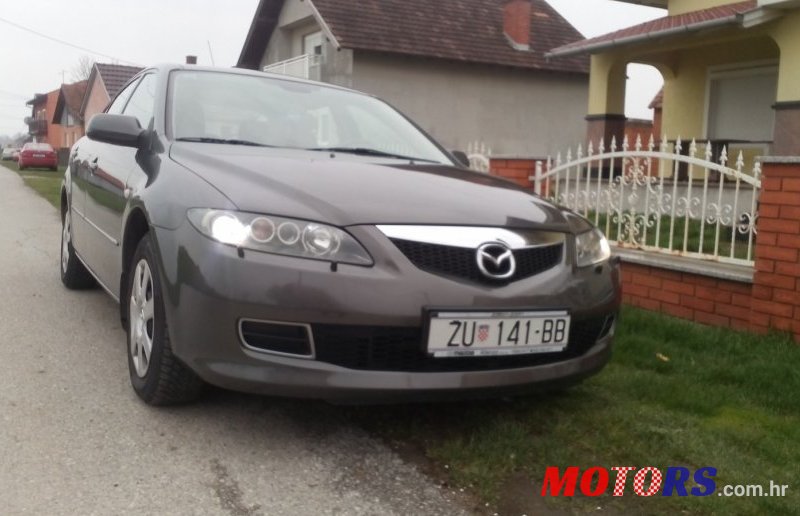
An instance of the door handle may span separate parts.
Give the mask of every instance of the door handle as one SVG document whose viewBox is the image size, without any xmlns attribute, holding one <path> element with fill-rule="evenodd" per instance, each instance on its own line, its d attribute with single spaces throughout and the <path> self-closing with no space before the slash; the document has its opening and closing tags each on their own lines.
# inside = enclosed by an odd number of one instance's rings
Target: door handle
<svg viewBox="0 0 800 516">
<path fill-rule="evenodd" d="M 88 166 L 91 172 L 93 173 L 97 170 L 98 166 L 98 157 L 95 157 L 90 161 Z"/>
</svg>

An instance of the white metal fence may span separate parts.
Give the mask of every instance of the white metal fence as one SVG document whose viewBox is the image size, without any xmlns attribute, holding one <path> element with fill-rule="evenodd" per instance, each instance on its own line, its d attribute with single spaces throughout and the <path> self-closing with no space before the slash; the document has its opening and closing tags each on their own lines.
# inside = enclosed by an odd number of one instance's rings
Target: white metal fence
<svg viewBox="0 0 800 516">
<path fill-rule="evenodd" d="M 611 242 L 621 247 L 749 266 L 754 266 L 753 253 L 761 178 L 761 165 L 757 160 L 750 170 L 745 170 L 745 162 L 741 151 L 731 169 L 726 147 L 722 149 L 715 162 L 711 146 L 707 144 L 702 152 L 694 140 L 685 148 L 680 138 L 673 144 L 664 139 L 657 147 L 652 138 L 645 146 L 639 137 L 632 148 L 626 138 L 621 147 L 613 140 L 607 149 L 602 141 L 595 147 L 591 142 L 586 150 L 579 146 L 576 151 L 537 164 L 535 175 L 531 179 L 534 183 L 536 193 L 585 216 L 603 229 Z"/>
<path fill-rule="evenodd" d="M 491 158 L 492 151 L 484 142 L 473 142 L 467 145 L 467 157 L 468 157 L 471 169 L 479 172 L 488 173 L 490 172 Z"/>
</svg>

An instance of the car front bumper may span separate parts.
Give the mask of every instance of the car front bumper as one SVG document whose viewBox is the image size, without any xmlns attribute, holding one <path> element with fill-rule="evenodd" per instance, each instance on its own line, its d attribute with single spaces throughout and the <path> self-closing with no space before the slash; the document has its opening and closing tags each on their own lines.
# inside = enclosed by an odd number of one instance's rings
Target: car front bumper
<svg viewBox="0 0 800 516">
<path fill-rule="evenodd" d="M 584 321 L 615 320 L 620 304 L 619 269 L 615 261 L 590 269 L 573 269 L 569 250 L 561 264 L 539 275 L 504 286 L 488 286 L 459 281 L 424 272 L 413 265 L 375 226 L 356 226 L 348 229 L 370 251 L 376 263 L 372 268 L 341 265 L 334 271 L 329 263 L 246 251 L 241 257 L 234 248 L 211 241 L 185 223 L 176 230 L 156 229 L 156 241 L 161 259 L 161 275 L 172 348 L 176 355 L 208 383 L 234 390 L 264 394 L 361 402 L 450 399 L 501 395 L 572 383 L 599 371 L 610 358 L 613 336 L 612 327 L 581 344 L 581 350 L 536 361 L 521 359 L 519 366 L 505 364 L 502 368 L 436 371 L 355 369 L 320 360 L 282 356 L 245 348 L 239 334 L 239 324 L 242 319 L 285 322 L 348 328 L 423 328 L 426 309 L 493 310 L 568 310 L 576 325 Z M 419 353 L 424 355 L 423 342 L 419 342 Z"/>
</svg>

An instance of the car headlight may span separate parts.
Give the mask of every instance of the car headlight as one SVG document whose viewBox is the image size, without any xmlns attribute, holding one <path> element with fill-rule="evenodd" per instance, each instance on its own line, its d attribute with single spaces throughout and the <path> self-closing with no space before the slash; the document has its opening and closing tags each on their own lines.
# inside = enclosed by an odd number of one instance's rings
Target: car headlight
<svg viewBox="0 0 800 516">
<path fill-rule="evenodd" d="M 356 239 L 339 228 L 319 223 L 274 216 L 212 209 L 189 209 L 188 217 L 193 226 L 206 236 L 221 243 L 244 249 L 290 256 L 366 266 L 374 264 L 372 258 Z"/>
<path fill-rule="evenodd" d="M 610 245 L 603 233 L 598 228 L 594 228 L 586 232 L 576 235 L 576 254 L 578 267 L 586 267 L 598 264 L 609 259 L 611 255 Z"/>
</svg>

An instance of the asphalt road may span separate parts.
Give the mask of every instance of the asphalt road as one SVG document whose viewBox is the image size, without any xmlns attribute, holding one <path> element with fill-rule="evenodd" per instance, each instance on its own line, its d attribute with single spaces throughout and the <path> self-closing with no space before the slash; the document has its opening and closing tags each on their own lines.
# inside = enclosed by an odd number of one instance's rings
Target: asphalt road
<svg viewBox="0 0 800 516">
<path fill-rule="evenodd" d="M 58 276 L 60 223 L 57 211 L 23 184 L 17 174 L 0 166 L 0 514 L 84 515 L 155 514 L 303 515 L 332 514 L 458 514 L 464 512 L 455 495 L 445 491 L 382 444 L 345 420 L 337 408 L 322 403 L 290 401 L 213 391 L 199 403 L 185 407 L 155 410 L 140 402 L 129 386 L 124 339 L 115 302 L 100 290 L 77 293 L 63 289 Z"/>
</svg>

